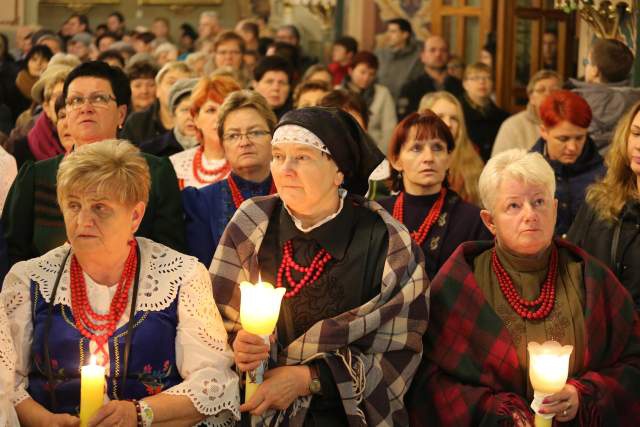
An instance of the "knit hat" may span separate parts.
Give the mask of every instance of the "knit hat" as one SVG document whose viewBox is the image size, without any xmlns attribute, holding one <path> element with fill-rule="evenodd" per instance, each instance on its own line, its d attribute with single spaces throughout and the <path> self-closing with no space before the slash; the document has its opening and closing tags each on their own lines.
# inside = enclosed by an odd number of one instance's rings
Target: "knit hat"
<svg viewBox="0 0 640 427">
<path fill-rule="evenodd" d="M 197 78 L 185 78 L 177 81 L 171 86 L 168 99 L 169 112 L 170 110 L 173 114 L 182 97 L 190 95 L 193 89 L 197 83 L 199 79 Z"/>
</svg>

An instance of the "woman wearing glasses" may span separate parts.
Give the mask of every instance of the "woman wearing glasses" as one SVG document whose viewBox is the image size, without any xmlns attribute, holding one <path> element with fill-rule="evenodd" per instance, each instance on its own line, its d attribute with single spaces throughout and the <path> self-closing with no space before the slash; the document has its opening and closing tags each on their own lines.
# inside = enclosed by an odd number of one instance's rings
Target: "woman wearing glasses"
<svg viewBox="0 0 640 427">
<path fill-rule="evenodd" d="M 170 160 L 174 167 L 178 179 L 180 190 L 189 187 L 200 188 L 224 179 L 228 176 L 230 168 L 223 149 L 218 132 L 218 113 L 220 106 L 228 95 L 240 89 L 239 85 L 233 78 L 226 76 L 217 76 L 213 77 L 203 77 L 192 90 L 191 98 L 191 112 L 196 128 L 196 136 L 199 142 L 198 146 L 170 156 Z"/>
<path fill-rule="evenodd" d="M 275 189 L 270 172 L 271 150 L 271 135 L 277 121 L 276 117 L 263 97 L 255 91 L 243 90 L 229 95 L 218 111 L 218 133 L 227 160 L 232 171 L 226 179 L 200 189 L 187 188 L 182 192 L 185 215 L 188 253 L 197 257 L 204 265 L 209 266 L 224 229 L 239 206 L 248 198 L 275 193 Z"/>
<path fill-rule="evenodd" d="M 29 161 L 22 167 L 9 193 L 2 216 L 11 264 L 39 256 L 66 242 L 63 218 L 56 197 L 56 176 L 63 154 L 50 159 L 34 163 Z M 114 138 L 125 117 L 131 94 L 127 78 L 122 71 L 102 62 L 95 61 L 82 64 L 71 71 L 64 84 L 63 95 L 67 105 L 65 109 L 70 133 L 77 146 Z M 146 237 L 177 250 L 184 250 L 184 233 L 179 191 L 176 182 L 176 177 L 170 162 L 150 155 L 143 154 L 150 168 L 152 180 L 148 205 L 137 233 L 138 236 Z"/>
</svg>

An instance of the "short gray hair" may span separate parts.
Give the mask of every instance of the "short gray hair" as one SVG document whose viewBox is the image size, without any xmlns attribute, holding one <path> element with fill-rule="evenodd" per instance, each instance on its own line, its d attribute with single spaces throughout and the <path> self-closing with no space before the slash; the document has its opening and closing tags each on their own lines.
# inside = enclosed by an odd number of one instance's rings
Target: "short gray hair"
<svg viewBox="0 0 640 427">
<path fill-rule="evenodd" d="M 520 181 L 536 185 L 540 185 L 546 188 L 551 197 L 554 197 L 556 184 L 554 171 L 548 163 L 540 153 L 530 152 L 524 149 L 511 149 L 498 154 L 490 159 L 487 163 L 479 178 L 479 193 L 483 208 L 493 212 L 496 197 L 496 193 L 499 188 L 504 177 L 507 176 Z"/>
</svg>

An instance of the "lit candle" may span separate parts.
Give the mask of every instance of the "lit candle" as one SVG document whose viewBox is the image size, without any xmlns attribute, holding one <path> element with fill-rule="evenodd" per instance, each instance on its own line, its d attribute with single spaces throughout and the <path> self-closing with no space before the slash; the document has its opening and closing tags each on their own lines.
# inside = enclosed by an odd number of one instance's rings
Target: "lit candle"
<svg viewBox="0 0 640 427">
<path fill-rule="evenodd" d="M 531 408 L 536 412 L 535 421 L 535 427 L 546 427 L 552 425 L 553 414 L 541 414 L 538 412 L 545 397 L 558 392 L 562 390 L 567 381 L 570 355 L 572 351 L 573 347 L 569 345 L 563 346 L 555 341 L 547 341 L 542 344 L 535 342 L 528 343 L 528 350 L 530 359 L 529 370 L 529 375 L 534 391 L 534 399 L 531 404 Z"/>
<path fill-rule="evenodd" d="M 105 368 L 96 364 L 96 356 L 91 356 L 89 365 L 81 367 L 81 385 L 80 408 L 80 427 L 86 427 L 91 418 L 102 406 L 104 402 L 105 372 Z"/>
<path fill-rule="evenodd" d="M 260 281 L 254 285 L 248 282 L 242 282 L 240 285 L 241 294 L 240 315 L 240 319 L 243 329 L 250 333 L 261 336 L 266 344 L 269 345 L 269 337 L 274 330 L 278 319 L 281 302 L 285 292 L 285 287 L 275 288 L 269 283 Z M 249 400 L 257 388 L 263 381 L 263 376 L 267 366 L 268 361 L 264 360 L 259 367 L 247 373 L 245 396 L 245 403 Z"/>
</svg>

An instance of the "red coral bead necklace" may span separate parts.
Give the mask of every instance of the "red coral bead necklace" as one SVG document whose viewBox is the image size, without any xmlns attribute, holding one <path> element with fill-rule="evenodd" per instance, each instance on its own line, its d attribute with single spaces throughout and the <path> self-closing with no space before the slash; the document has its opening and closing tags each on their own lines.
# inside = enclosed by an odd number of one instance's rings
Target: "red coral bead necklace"
<svg viewBox="0 0 640 427">
<path fill-rule="evenodd" d="M 232 175 L 228 175 L 227 181 L 236 210 L 245 200 L 244 196 L 240 192 L 239 188 Z M 276 188 L 274 183 L 272 179 L 269 194 L 276 194 Z"/>
<path fill-rule="evenodd" d="M 492 255 L 492 268 L 497 277 L 501 291 L 514 311 L 522 318 L 528 320 L 538 320 L 545 319 L 553 309 L 555 301 L 555 285 L 557 274 L 557 267 L 558 259 L 557 248 L 553 245 L 550 258 L 549 267 L 545 281 L 541 289 L 540 295 L 534 300 L 527 300 L 519 295 L 511 278 L 504 268 L 499 259 L 494 248 Z"/>
<path fill-rule="evenodd" d="M 446 194 L 447 191 L 445 187 L 442 187 L 438 198 L 425 217 L 422 223 L 418 229 L 410 233 L 412 238 L 421 246 L 426 238 L 431 228 L 439 217 L 443 207 Z M 404 224 L 404 198 L 405 192 L 403 191 L 398 196 L 394 204 L 392 212 L 393 217 Z"/>
<path fill-rule="evenodd" d="M 192 168 L 194 177 L 199 184 L 209 184 L 219 179 L 220 176 L 224 177 L 226 175 L 231 171 L 231 167 L 227 161 L 219 168 L 207 169 L 202 163 L 202 158 L 204 154 L 204 149 L 202 145 L 197 148 L 193 159 Z M 211 178 L 206 178 L 200 175 L 214 176 Z"/>
<path fill-rule="evenodd" d="M 302 288 L 315 282 L 322 274 L 326 265 L 333 257 L 323 248 L 317 252 L 309 266 L 303 266 L 295 262 L 293 255 L 293 244 L 290 239 L 284 244 L 283 251 L 283 257 L 277 275 L 276 287 L 284 287 L 284 277 L 291 286 L 291 290 L 285 293 L 285 298 L 290 298 L 298 295 Z M 305 274 L 300 281 L 295 281 L 292 276 L 291 271 L 292 269 Z"/>
</svg>

